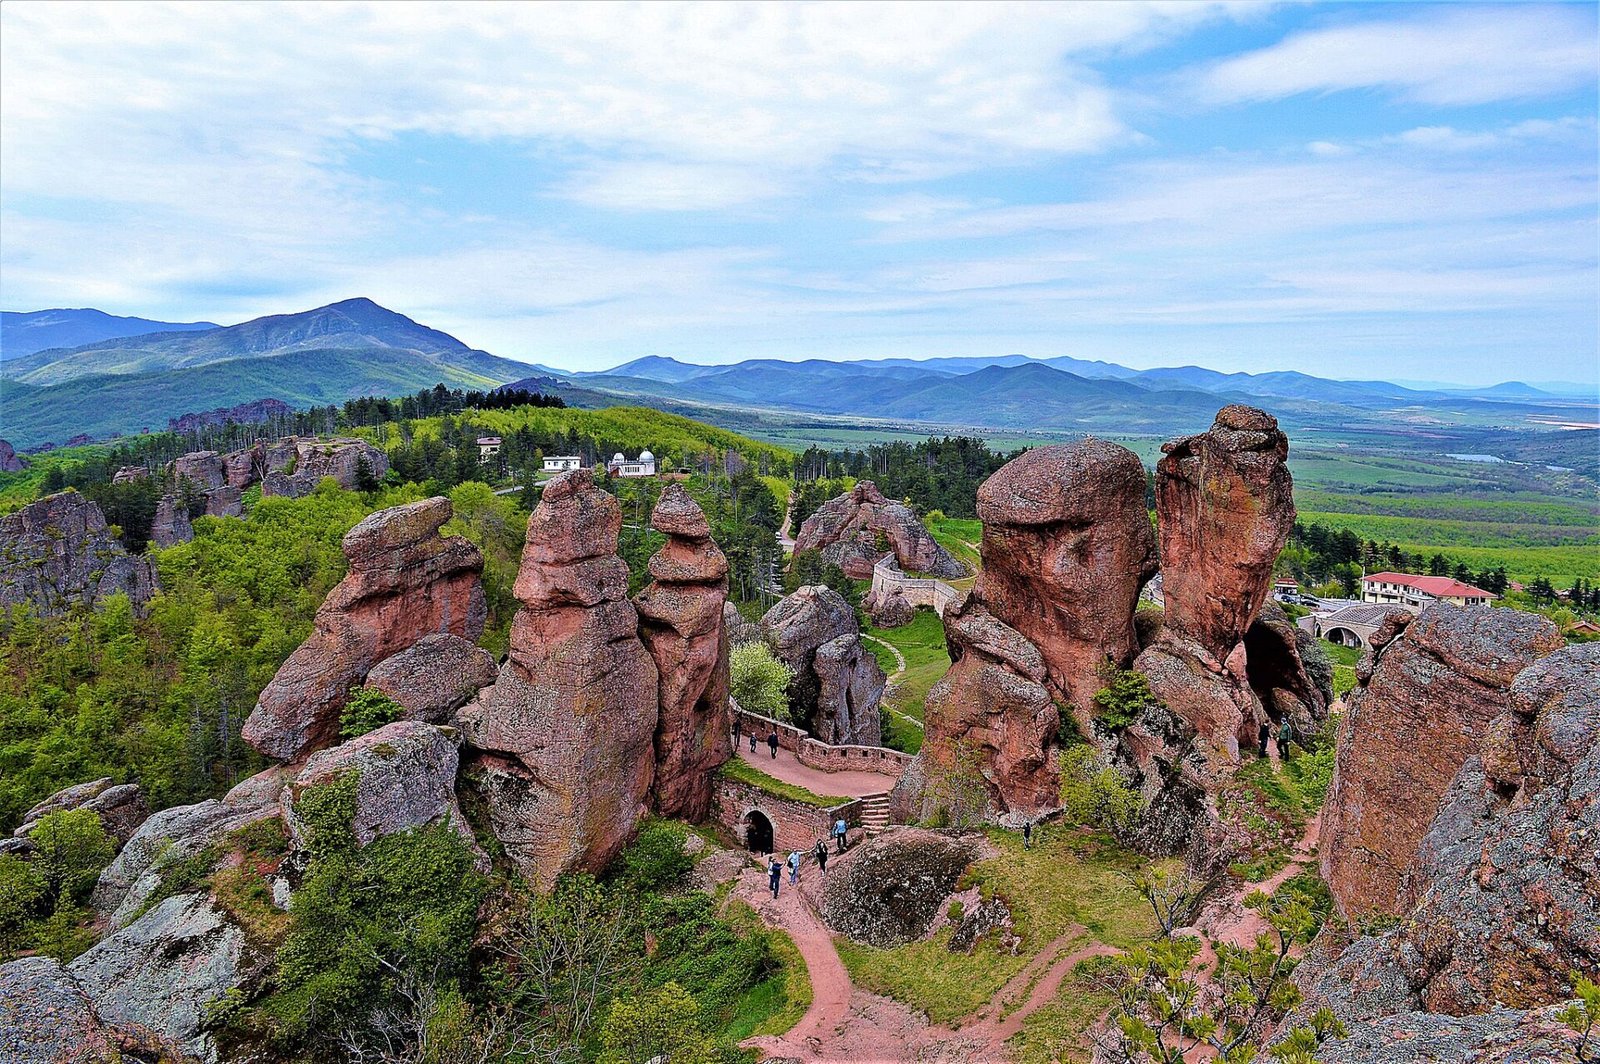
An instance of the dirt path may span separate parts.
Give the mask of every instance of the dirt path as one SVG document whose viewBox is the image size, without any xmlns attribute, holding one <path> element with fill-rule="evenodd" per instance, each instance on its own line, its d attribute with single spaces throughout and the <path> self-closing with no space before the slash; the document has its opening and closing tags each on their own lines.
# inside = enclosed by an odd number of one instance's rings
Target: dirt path
<svg viewBox="0 0 1600 1064">
<path fill-rule="evenodd" d="M 907 662 L 899 648 L 885 639 L 863 633 L 860 638 L 882 645 L 891 651 L 897 662 L 897 669 L 886 681 L 886 691 L 898 682 L 907 670 Z M 922 721 L 885 702 L 884 707 L 895 716 L 920 730 L 926 730 Z"/>
<path fill-rule="evenodd" d="M 792 553 L 795 546 L 795 541 L 791 534 L 792 515 L 794 498 L 792 490 L 785 506 L 783 520 L 777 535 L 781 547 L 785 550 Z"/>
<path fill-rule="evenodd" d="M 793 752 L 780 747 L 774 759 L 764 741 L 758 740 L 756 753 L 750 753 L 747 735 L 737 751 L 740 758 L 766 774 L 785 782 L 801 786 L 822 797 L 857 797 L 880 794 L 893 788 L 897 780 L 893 776 L 868 770 L 856 770 L 829 772 L 813 768 L 800 763 Z"/>
</svg>

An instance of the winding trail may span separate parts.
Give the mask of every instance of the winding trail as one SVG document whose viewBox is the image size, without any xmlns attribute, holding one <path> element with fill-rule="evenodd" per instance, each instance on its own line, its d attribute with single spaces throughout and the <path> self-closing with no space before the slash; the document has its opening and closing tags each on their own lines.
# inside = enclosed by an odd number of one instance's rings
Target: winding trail
<svg viewBox="0 0 1600 1064">
<path fill-rule="evenodd" d="M 777 533 L 777 537 L 781 547 L 785 550 L 792 553 L 795 546 L 795 541 L 791 534 L 792 516 L 794 501 L 794 494 L 791 490 L 784 512 L 783 520 Z"/>
<path fill-rule="evenodd" d="M 897 646 L 880 637 L 862 633 L 861 638 L 884 646 L 893 654 L 897 662 L 897 669 L 886 681 L 886 690 L 896 684 L 907 671 L 907 663 L 903 654 Z M 896 716 L 920 730 L 925 730 L 924 722 L 884 702 L 884 708 Z"/>
</svg>

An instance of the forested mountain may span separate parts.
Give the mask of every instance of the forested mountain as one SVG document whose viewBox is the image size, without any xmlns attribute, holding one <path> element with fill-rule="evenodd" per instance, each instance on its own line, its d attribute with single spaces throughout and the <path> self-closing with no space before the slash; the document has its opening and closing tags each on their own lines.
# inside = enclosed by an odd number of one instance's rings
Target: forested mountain
<svg viewBox="0 0 1600 1064">
<path fill-rule="evenodd" d="M 159 332 L 192 332 L 220 328 L 213 322 L 178 323 L 159 321 L 138 317 L 115 316 L 92 308 L 55 309 L 32 312 L 0 312 L 0 360 L 14 360 L 46 349 L 75 347 L 118 337 L 127 337 Z"/>
</svg>

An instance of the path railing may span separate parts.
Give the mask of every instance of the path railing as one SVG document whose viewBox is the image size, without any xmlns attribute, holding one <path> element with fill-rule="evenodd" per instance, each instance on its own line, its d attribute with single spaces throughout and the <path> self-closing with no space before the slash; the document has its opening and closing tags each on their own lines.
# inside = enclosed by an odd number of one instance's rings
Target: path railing
<svg viewBox="0 0 1600 1064">
<path fill-rule="evenodd" d="M 880 773 L 898 780 L 913 760 L 913 756 L 887 747 L 862 745 L 832 745 L 823 743 L 796 726 L 768 717 L 740 709 L 735 712 L 746 744 L 749 735 L 755 734 L 759 743 L 764 743 L 774 730 L 778 734 L 780 747 L 792 752 L 801 764 L 823 771 L 870 771 Z"/>
</svg>

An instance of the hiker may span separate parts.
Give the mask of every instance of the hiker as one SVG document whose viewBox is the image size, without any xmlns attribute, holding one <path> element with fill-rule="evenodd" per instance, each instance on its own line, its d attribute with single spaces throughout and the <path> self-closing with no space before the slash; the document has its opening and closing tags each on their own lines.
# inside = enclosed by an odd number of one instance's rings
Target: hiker
<svg viewBox="0 0 1600 1064">
<path fill-rule="evenodd" d="M 1033 827 L 1033 821 L 1029 820 L 1024 822 L 1022 833 L 1024 841 L 1024 847 L 1026 851 L 1031 848 L 1031 839 Z"/>
<path fill-rule="evenodd" d="M 1265 759 L 1268 755 L 1268 744 L 1271 731 L 1268 722 L 1263 722 L 1259 725 L 1258 734 L 1258 756 Z"/>
<path fill-rule="evenodd" d="M 757 736 L 754 730 L 748 735 L 749 743 L 749 750 L 752 755 L 757 752 Z"/>
<path fill-rule="evenodd" d="M 788 871 L 790 885 L 797 885 L 798 881 L 800 866 L 802 858 L 798 851 L 791 851 L 786 862 L 789 872 Z"/>
<path fill-rule="evenodd" d="M 1289 755 L 1289 747 L 1293 739 L 1293 729 L 1290 721 L 1286 715 L 1281 723 L 1277 738 L 1278 751 L 1281 759 L 1287 759 Z"/>
<path fill-rule="evenodd" d="M 772 759 L 776 759 L 776 754 L 779 747 L 779 736 L 775 728 L 769 732 L 767 739 L 767 744 L 770 750 Z"/>
<path fill-rule="evenodd" d="M 847 827 L 844 819 L 840 818 L 836 820 L 833 830 L 839 853 L 844 853 L 846 848 L 847 836 Z"/>
<path fill-rule="evenodd" d="M 733 742 L 736 750 L 742 739 L 742 718 L 735 713 L 734 720 L 734 737 Z"/>
<path fill-rule="evenodd" d="M 775 855 L 768 855 L 768 866 L 769 888 L 773 898 L 777 899 L 779 895 L 781 873 L 782 867 Z"/>
<path fill-rule="evenodd" d="M 828 852 L 825 840 L 819 839 L 816 845 L 815 852 L 815 856 L 821 874 L 825 879 L 828 856 Z"/>
</svg>

